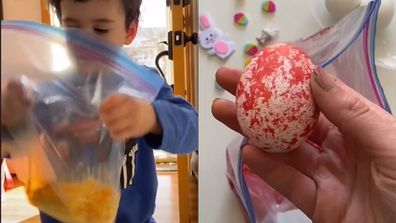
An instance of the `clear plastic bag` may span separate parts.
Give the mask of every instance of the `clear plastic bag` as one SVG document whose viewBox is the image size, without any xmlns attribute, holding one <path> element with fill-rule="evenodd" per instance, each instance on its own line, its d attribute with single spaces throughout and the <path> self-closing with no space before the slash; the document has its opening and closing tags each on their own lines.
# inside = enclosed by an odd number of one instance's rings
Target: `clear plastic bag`
<svg viewBox="0 0 396 223">
<path fill-rule="evenodd" d="M 2 148 L 7 148 L 11 157 L 9 161 L 14 168 L 19 180 L 24 184 L 30 202 L 44 212 L 63 222 L 72 223 L 96 222 L 101 223 L 114 222 L 120 198 L 120 175 L 124 152 L 124 142 L 114 141 L 99 120 L 99 104 L 112 93 L 119 92 L 151 101 L 155 98 L 164 82 L 160 77 L 135 64 L 118 48 L 108 45 L 95 37 L 83 33 L 77 30 L 63 30 L 35 23 L 15 21 L 1 21 L 1 46 L 1 71 L 2 95 L 12 81 L 22 85 L 31 103 L 22 125 L 6 129 L 11 140 Z"/>
<path fill-rule="evenodd" d="M 295 206 L 275 190 L 259 177 L 252 172 L 242 161 L 240 151 L 241 153 L 241 147 L 246 143 L 246 139 L 242 137 L 238 137 L 228 146 L 226 151 L 227 175 L 231 188 L 238 198 L 244 210 L 245 218 L 247 222 L 261 222 L 265 223 L 276 222 L 275 220 L 276 213 L 286 211 L 291 209 Z"/>
<path fill-rule="evenodd" d="M 374 54 L 377 16 L 380 4 L 380 0 L 376 0 L 370 2 L 367 6 L 356 9 L 333 26 L 324 29 L 311 37 L 294 42 L 293 44 L 307 52 L 315 64 L 320 65 L 326 73 L 336 74 L 341 80 L 364 96 L 390 113 L 391 111 L 378 78 L 376 70 Z"/>
<path fill-rule="evenodd" d="M 339 75 L 338 77 L 348 85 L 373 102 L 377 104 L 390 113 L 391 111 L 384 94 L 376 73 L 374 54 L 375 32 L 376 19 L 380 4 L 380 0 L 376 0 L 371 2 L 365 7 L 358 8 L 345 17 L 333 26 L 324 29 L 312 36 L 292 43 L 309 54 L 314 63 L 321 66 L 325 72 Z M 247 222 L 269 223 L 284 222 L 280 220 L 282 213 L 298 210 L 294 205 L 280 194 L 274 190 L 260 178 L 249 170 L 243 163 L 241 156 L 241 149 L 246 139 L 241 136 L 228 146 L 227 151 L 227 177 L 230 183 L 232 189 L 241 202 L 246 218 Z M 309 222 L 311 221 L 299 211 L 294 212 L 293 222 Z M 299 216 L 294 213 L 301 213 Z"/>
</svg>

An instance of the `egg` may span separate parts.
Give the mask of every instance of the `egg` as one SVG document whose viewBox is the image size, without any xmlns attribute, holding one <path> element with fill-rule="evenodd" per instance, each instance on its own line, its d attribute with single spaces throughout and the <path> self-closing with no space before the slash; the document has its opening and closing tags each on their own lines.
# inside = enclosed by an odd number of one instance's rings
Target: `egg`
<svg viewBox="0 0 396 223">
<path fill-rule="evenodd" d="M 316 106 L 312 94 L 310 84 L 311 78 L 315 68 L 316 67 L 307 54 L 298 48 L 289 44 L 279 43 L 267 47 L 254 56 L 245 69 L 237 86 L 236 95 L 237 119 L 245 136 L 247 136 L 250 143 L 268 152 L 287 152 L 296 148 L 309 137 L 319 117 L 319 111 Z"/>
<path fill-rule="evenodd" d="M 245 26 L 247 25 L 249 21 L 247 16 L 243 13 L 236 13 L 234 16 L 234 22 L 239 25 Z"/>
<path fill-rule="evenodd" d="M 270 13 L 272 13 L 276 11 L 276 6 L 274 2 L 275 1 L 269 0 L 264 0 L 261 7 L 262 9 L 262 11 Z"/>
<path fill-rule="evenodd" d="M 246 43 L 244 47 L 244 51 L 247 55 L 251 56 L 254 56 L 258 51 L 259 50 L 257 46 L 253 44 L 249 43 L 247 45 Z"/>
</svg>

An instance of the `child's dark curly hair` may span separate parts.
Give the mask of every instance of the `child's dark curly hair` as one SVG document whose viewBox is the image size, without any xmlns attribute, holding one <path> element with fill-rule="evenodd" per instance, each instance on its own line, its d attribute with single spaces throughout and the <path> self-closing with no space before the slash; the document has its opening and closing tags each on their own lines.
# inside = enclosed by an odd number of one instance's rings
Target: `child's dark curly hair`
<svg viewBox="0 0 396 223">
<path fill-rule="evenodd" d="M 139 19 L 140 13 L 140 8 L 142 1 L 143 0 L 120 0 L 122 4 L 122 6 L 125 12 L 125 24 L 127 31 L 129 28 L 130 24 L 134 21 Z M 57 15 L 58 19 L 61 20 L 61 9 L 60 4 L 61 0 L 48 0 L 49 5 L 53 6 Z M 88 1 L 90 0 L 73 0 L 77 2 L 83 2 Z"/>
</svg>

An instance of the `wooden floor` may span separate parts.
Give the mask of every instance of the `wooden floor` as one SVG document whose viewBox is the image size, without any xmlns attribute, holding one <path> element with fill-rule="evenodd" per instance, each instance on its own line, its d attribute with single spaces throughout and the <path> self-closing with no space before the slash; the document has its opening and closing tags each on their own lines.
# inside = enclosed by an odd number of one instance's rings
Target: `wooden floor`
<svg viewBox="0 0 396 223">
<path fill-rule="evenodd" d="M 178 200 L 177 172 L 158 172 L 158 191 L 156 201 L 156 208 L 153 218 L 159 223 L 175 223 L 179 222 L 179 216 L 178 209 L 179 205 Z"/>
<path fill-rule="evenodd" d="M 174 223 L 179 221 L 178 206 L 178 199 L 177 176 L 177 172 L 158 172 L 158 178 L 159 184 L 156 205 L 157 203 L 155 214 L 154 212 L 154 217 L 158 223 Z M 17 188 L 13 189 L 6 192 L 6 201 L 1 204 L 1 223 L 40 223 L 37 209 L 29 204 L 22 186 Z"/>
</svg>

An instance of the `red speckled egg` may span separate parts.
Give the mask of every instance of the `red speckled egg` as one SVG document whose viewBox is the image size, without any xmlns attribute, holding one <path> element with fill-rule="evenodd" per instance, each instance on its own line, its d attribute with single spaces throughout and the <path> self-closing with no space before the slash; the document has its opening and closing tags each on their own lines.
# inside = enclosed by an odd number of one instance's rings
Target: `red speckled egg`
<svg viewBox="0 0 396 223">
<path fill-rule="evenodd" d="M 304 141 L 308 138 L 319 117 L 319 110 L 317 109 L 312 96 L 310 84 L 312 74 L 315 68 L 315 66 L 309 57 L 301 50 L 289 44 L 274 44 L 265 48 L 254 57 L 245 69 L 237 87 L 236 95 L 237 115 L 238 121 L 244 133 L 249 139 L 252 144 L 266 151 L 273 152 L 287 152 L 296 148 Z"/>
</svg>

